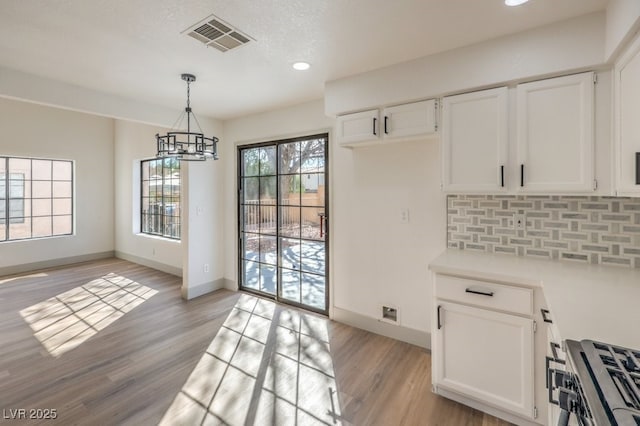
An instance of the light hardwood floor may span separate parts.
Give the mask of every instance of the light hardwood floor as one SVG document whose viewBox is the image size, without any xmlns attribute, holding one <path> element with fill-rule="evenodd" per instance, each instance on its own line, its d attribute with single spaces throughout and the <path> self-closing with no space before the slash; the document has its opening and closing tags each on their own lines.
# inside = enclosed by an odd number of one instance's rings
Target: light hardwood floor
<svg viewBox="0 0 640 426">
<path fill-rule="evenodd" d="M 431 393 L 430 355 L 426 350 L 244 294 L 223 290 L 186 302 L 180 298 L 180 278 L 117 259 L 110 259 L 0 278 L 0 423 L 15 424 L 169 424 L 244 424 L 465 425 L 503 425 L 507 423 Z M 20 408 L 29 418 L 32 409 L 55 410 L 57 419 L 10 420 L 6 417 L 21 416 Z"/>
</svg>

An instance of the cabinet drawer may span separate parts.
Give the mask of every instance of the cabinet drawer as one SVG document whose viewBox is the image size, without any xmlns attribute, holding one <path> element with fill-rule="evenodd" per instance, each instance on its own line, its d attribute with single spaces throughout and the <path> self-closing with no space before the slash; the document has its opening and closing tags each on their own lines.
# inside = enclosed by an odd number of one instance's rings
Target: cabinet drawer
<svg viewBox="0 0 640 426">
<path fill-rule="evenodd" d="M 505 285 L 484 281 L 464 278 L 446 275 L 437 274 L 435 282 L 435 297 L 439 299 L 446 299 L 460 303 L 484 307 L 491 309 L 531 316 L 533 313 L 533 289 L 524 288 Z"/>
</svg>

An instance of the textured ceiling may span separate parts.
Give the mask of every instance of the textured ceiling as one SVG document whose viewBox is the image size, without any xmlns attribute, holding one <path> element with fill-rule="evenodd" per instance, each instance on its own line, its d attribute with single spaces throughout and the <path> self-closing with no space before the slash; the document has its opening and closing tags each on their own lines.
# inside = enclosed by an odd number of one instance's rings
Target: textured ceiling
<svg viewBox="0 0 640 426">
<path fill-rule="evenodd" d="M 227 0 L 1 0 L 0 5 L 0 65 L 38 75 L 179 110 L 184 105 L 185 87 L 179 76 L 184 72 L 195 73 L 199 79 L 192 86 L 192 106 L 197 114 L 224 119 L 321 98 L 325 81 L 351 75 L 603 9 L 608 0 L 533 0 L 518 8 L 507 8 L 501 0 Z M 249 44 L 225 53 L 204 46 L 181 32 L 213 13 L 256 39 Z M 312 68 L 305 72 L 295 72 L 290 64 L 301 60 L 311 62 Z"/>
</svg>

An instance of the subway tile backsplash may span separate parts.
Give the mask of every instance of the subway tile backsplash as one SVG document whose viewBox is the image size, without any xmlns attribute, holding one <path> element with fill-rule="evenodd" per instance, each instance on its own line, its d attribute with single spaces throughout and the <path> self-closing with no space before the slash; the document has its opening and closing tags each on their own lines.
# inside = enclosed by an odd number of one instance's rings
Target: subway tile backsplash
<svg viewBox="0 0 640 426">
<path fill-rule="evenodd" d="M 582 196 L 526 196 L 504 195 L 448 195 L 447 200 L 447 239 L 448 247 L 543 258 L 568 260 L 578 262 L 615 265 L 640 268 L 640 198 L 625 198 Z M 525 215 L 526 229 L 515 229 L 514 218 L 516 214 Z"/>
</svg>

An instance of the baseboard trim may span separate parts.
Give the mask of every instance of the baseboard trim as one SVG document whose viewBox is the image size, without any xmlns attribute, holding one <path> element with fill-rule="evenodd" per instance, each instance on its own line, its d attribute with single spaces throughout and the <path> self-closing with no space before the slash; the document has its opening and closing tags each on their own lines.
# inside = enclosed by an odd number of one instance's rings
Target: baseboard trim
<svg viewBox="0 0 640 426">
<path fill-rule="evenodd" d="M 221 289 L 225 288 L 225 278 L 220 278 L 220 279 L 213 281 L 200 284 L 196 286 L 190 287 L 185 287 L 183 282 L 181 289 L 182 298 L 186 300 L 190 300 L 195 298 L 212 292 Z"/>
<path fill-rule="evenodd" d="M 11 275 L 17 274 L 55 267 L 96 260 L 110 258 L 114 257 L 114 251 L 108 251 L 104 252 L 101 252 L 68 257 L 48 260 L 5 267 L 0 268 L 0 276 Z"/>
<path fill-rule="evenodd" d="M 431 350 L 431 342 L 430 333 L 402 326 L 390 324 L 371 317 L 336 307 L 333 307 L 333 320 L 378 334 Z"/>
<path fill-rule="evenodd" d="M 182 269 L 168 265 L 145 258 L 138 256 L 126 253 L 119 251 L 115 251 L 115 257 L 135 263 L 145 266 L 180 277 L 182 277 Z"/>
<path fill-rule="evenodd" d="M 237 284 L 236 281 L 229 278 L 223 278 L 225 288 L 234 291 L 238 291 L 239 289 Z"/>
</svg>

